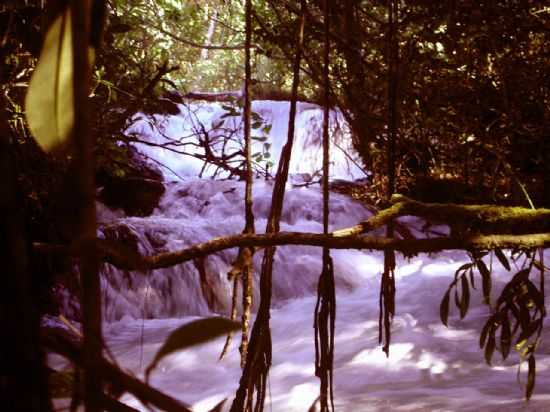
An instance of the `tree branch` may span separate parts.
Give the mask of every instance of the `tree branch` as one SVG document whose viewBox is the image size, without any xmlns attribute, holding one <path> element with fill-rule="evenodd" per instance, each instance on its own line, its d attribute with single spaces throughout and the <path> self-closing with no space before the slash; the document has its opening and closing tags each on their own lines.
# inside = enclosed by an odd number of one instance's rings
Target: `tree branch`
<svg viewBox="0 0 550 412">
<path fill-rule="evenodd" d="M 242 234 L 218 238 L 177 251 L 148 256 L 142 256 L 118 243 L 98 239 L 98 249 L 104 261 L 122 269 L 131 270 L 151 270 L 169 267 L 228 249 L 242 247 L 263 247 L 289 245 L 302 245 L 340 249 L 376 250 L 381 251 L 393 249 L 408 256 L 423 253 L 431 253 L 448 250 L 490 249 L 499 248 L 507 249 L 524 248 L 550 248 L 550 233 L 538 233 L 522 235 L 470 235 L 462 238 L 446 237 L 441 237 L 426 239 L 393 239 L 382 237 L 353 235 L 349 236 L 342 236 L 295 232 L 280 232 L 265 234 Z M 38 252 L 77 255 L 77 248 L 64 246 L 35 243 L 34 250 Z"/>
<path fill-rule="evenodd" d="M 402 195 L 397 194 L 391 197 L 392 206 L 353 227 L 344 229 L 334 232 L 334 236 L 346 236 L 368 232 L 384 225 L 398 217 L 407 215 L 421 217 L 430 222 L 446 224 L 463 232 L 490 234 L 522 234 L 550 232 L 550 209 L 534 209 L 519 207 L 512 207 L 485 205 L 471 205 L 424 203 L 410 199 Z"/>
<path fill-rule="evenodd" d="M 192 412 L 189 408 L 177 400 L 161 392 L 142 382 L 138 379 L 127 374 L 103 358 L 102 356 L 98 361 L 96 367 L 102 378 L 110 383 L 112 387 L 122 392 L 127 391 L 133 395 L 146 405 L 150 404 L 162 410 L 170 412 Z M 53 328 L 43 329 L 42 341 L 45 347 L 65 357 L 77 365 L 82 366 L 83 362 L 81 344 L 75 342 L 61 331 Z M 114 402 L 107 402 L 110 398 L 103 397 L 103 406 L 110 405 L 114 405 Z"/>
</svg>

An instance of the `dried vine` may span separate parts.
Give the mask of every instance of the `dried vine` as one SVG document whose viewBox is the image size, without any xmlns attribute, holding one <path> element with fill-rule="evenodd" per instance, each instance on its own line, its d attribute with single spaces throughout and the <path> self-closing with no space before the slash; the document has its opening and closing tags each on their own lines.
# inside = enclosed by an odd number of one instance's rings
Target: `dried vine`
<svg viewBox="0 0 550 412">
<path fill-rule="evenodd" d="M 252 7 L 251 0 L 246 0 L 245 9 L 246 17 L 245 58 L 244 105 L 243 117 L 244 121 L 245 183 L 245 223 L 244 234 L 255 234 L 252 194 L 253 179 L 252 164 L 251 139 L 251 58 L 252 16 Z M 241 367 L 244 368 L 248 349 L 248 343 L 249 325 L 253 300 L 253 260 L 254 248 L 248 247 L 240 247 L 238 257 L 227 277 L 234 280 L 231 316 L 232 321 L 237 317 L 237 284 L 240 276 L 242 287 L 242 327 L 240 351 L 241 357 Z M 232 339 L 232 334 L 229 334 L 219 359 L 222 359 L 228 350 Z"/>
<path fill-rule="evenodd" d="M 73 70 L 80 75 L 74 77 L 73 91 L 75 116 L 73 133 L 75 144 L 75 162 L 79 165 L 77 177 L 77 199 L 80 213 L 79 218 L 81 235 L 83 240 L 89 246 L 81 248 L 80 265 L 80 273 L 82 281 L 82 304 L 84 341 L 83 346 L 84 394 L 83 398 L 86 412 L 102 411 L 101 400 L 103 393 L 102 376 L 98 368 L 98 362 L 102 355 L 102 342 L 100 284 L 98 269 L 99 263 L 95 240 L 96 234 L 95 186 L 94 176 L 93 151 L 94 144 L 90 130 L 90 114 L 88 98 L 91 76 L 90 63 L 88 59 L 89 37 L 91 21 L 91 1 L 71 1 L 73 45 Z"/>
<path fill-rule="evenodd" d="M 388 84 L 389 140 L 387 149 L 388 197 L 390 199 L 395 190 L 395 175 L 396 171 L 395 156 L 397 132 L 397 90 L 398 41 L 397 37 L 398 9 L 398 0 L 388 0 L 388 28 L 389 32 L 388 39 Z M 382 276 L 379 303 L 379 343 L 384 343 L 383 349 L 388 357 L 391 339 L 391 326 L 395 312 L 395 278 L 394 274 L 395 268 L 395 253 L 392 249 L 384 251 L 384 270 Z M 389 239 L 394 236 L 394 227 L 393 222 L 389 222 L 387 226 L 386 235 Z"/>
<path fill-rule="evenodd" d="M 270 316 L 273 264 L 276 247 L 267 247 L 263 256 L 260 280 L 260 303 L 256 319 L 252 331 L 244 369 L 236 396 L 231 408 L 231 412 L 252 411 L 254 400 L 254 394 L 256 391 L 256 401 L 254 405 L 254 412 L 262 412 L 264 407 L 269 369 L 271 365 L 272 351 L 270 324 Z M 280 219 L 282 212 L 285 188 L 287 180 L 294 137 L 295 123 L 301 54 L 305 18 L 303 12 L 299 21 L 299 26 L 296 44 L 296 54 L 293 67 L 292 99 L 290 105 L 289 123 L 287 141 L 282 151 L 272 195 L 273 201 L 266 228 L 266 233 L 278 233 L 280 228 Z M 306 7 L 302 1 L 302 10 Z"/>
<path fill-rule="evenodd" d="M 322 256 L 322 270 L 318 285 L 318 294 L 314 316 L 315 344 L 315 373 L 320 379 L 320 403 L 322 412 L 334 411 L 333 376 L 334 341 L 335 329 L 336 307 L 334 270 L 329 248 L 324 246 Z M 323 127 L 323 177 L 322 181 L 323 189 L 323 234 L 329 234 L 329 117 L 330 113 L 329 92 L 330 83 L 329 72 L 329 53 L 330 49 L 328 0 L 324 0 L 324 7 L 324 44 L 324 98 L 325 96 Z"/>
</svg>

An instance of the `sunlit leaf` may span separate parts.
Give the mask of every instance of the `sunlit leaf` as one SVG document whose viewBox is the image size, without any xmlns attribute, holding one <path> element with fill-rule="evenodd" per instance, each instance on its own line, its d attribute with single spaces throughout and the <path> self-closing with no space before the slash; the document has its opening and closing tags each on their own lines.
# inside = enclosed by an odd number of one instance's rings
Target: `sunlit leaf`
<svg viewBox="0 0 550 412">
<path fill-rule="evenodd" d="M 39 60 L 31 79 L 25 102 L 25 111 L 30 130 L 40 146 L 45 150 L 50 151 L 66 142 L 71 134 L 74 123 L 73 96 L 73 54 L 72 50 L 71 17 L 70 9 L 67 9 L 57 17 L 47 31 Z M 93 51 L 89 56 L 93 60 Z"/>
<path fill-rule="evenodd" d="M 168 337 L 156 354 L 153 360 L 146 370 L 146 380 L 162 358 L 174 352 L 209 341 L 215 338 L 236 330 L 240 329 L 240 324 L 222 317 L 211 317 L 213 318 L 200 319 L 186 324 L 173 331 Z"/>
</svg>

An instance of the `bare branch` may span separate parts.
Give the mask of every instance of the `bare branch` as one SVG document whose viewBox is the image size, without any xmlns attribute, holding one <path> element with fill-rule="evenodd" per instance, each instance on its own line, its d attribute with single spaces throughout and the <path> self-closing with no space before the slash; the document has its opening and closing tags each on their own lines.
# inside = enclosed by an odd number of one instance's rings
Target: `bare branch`
<svg viewBox="0 0 550 412">
<path fill-rule="evenodd" d="M 218 238 L 177 251 L 148 256 L 141 256 L 117 243 L 98 239 L 98 249 L 104 261 L 117 267 L 129 270 L 149 270 L 169 267 L 228 249 L 242 247 L 262 247 L 292 245 L 305 245 L 338 249 L 377 250 L 381 251 L 393 249 L 408 256 L 423 253 L 431 253 L 448 250 L 488 249 L 501 248 L 505 249 L 526 248 L 550 248 L 550 233 L 538 233 L 523 235 L 472 235 L 461 238 L 445 237 L 440 237 L 425 239 L 392 239 L 383 237 L 367 236 L 341 236 L 296 232 L 279 232 L 266 234 L 242 234 Z M 33 243 L 35 252 L 76 255 L 78 248 L 65 246 Z"/>
</svg>

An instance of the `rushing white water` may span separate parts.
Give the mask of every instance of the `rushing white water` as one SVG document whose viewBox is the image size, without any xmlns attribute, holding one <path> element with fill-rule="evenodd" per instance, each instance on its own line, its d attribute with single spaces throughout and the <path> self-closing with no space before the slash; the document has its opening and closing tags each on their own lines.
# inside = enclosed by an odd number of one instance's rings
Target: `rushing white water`
<svg viewBox="0 0 550 412">
<path fill-rule="evenodd" d="M 379 253 L 337 250 L 332 252 L 337 280 L 337 312 L 334 369 L 336 410 L 341 411 L 435 411 L 478 410 L 489 411 L 550 410 L 550 395 L 544 394 L 550 382 L 550 346 L 544 342 L 537 352 L 537 388 L 529 404 L 524 404 L 522 388 L 516 382 L 516 353 L 503 363 L 496 353 L 492 367 L 486 365 L 478 345 L 479 332 L 490 311 L 481 302 L 480 291 L 473 291 L 471 307 L 465 320 L 460 320 L 453 303 L 448 329 L 439 321 L 439 303 L 453 277 L 454 271 L 468 259 L 464 253 L 448 252 L 430 256 L 423 255 L 407 260 L 399 258 L 397 264 L 397 314 L 394 320 L 390 357 L 386 358 L 378 343 L 378 305 L 380 277 L 384 257 Z M 193 262 L 147 273 L 126 274 L 107 266 L 102 280 L 105 320 L 104 329 L 108 345 L 123 367 L 140 376 L 170 331 L 190 320 L 215 313 L 227 314 L 230 306 L 230 282 L 225 278 L 237 251 L 229 250 L 206 258 L 203 286 Z M 130 242 L 136 241 L 141 253 L 149 254 L 178 249 L 217 237 L 241 232 L 244 226 L 243 184 L 236 181 L 193 178 L 203 165 L 187 157 L 182 159 L 169 152 L 140 147 L 157 160 L 166 161 L 175 172 L 189 177 L 183 181 L 170 182 L 158 209 L 149 218 L 126 217 L 104 210 L 101 214 L 103 236 L 117 236 Z M 285 246 L 277 249 L 274 273 L 274 307 L 272 311 L 273 363 L 269 377 L 268 410 L 306 412 L 318 395 L 319 383 L 314 374 L 314 338 L 312 324 L 317 280 L 321 269 L 320 252 L 315 247 Z M 240 376 L 238 343 L 236 336 L 226 359 L 218 361 L 224 338 L 166 357 L 150 377 L 152 385 L 193 406 L 194 412 L 207 411 L 225 397 L 232 401 Z M 286 193 L 282 230 L 321 232 L 321 194 L 318 186 L 289 188 Z M 302 108 L 298 123 L 298 144 L 294 156 L 293 173 L 312 173 L 319 167 L 319 110 Z M 349 226 L 371 215 L 363 206 L 341 195 L 330 194 L 331 230 Z M 285 135 L 288 103 L 259 102 L 254 109 L 272 117 L 270 135 L 273 155 L 277 159 Z M 257 232 L 263 231 L 271 202 L 272 183 L 256 179 L 254 189 L 254 208 Z M 335 177 L 353 178 L 358 171 L 333 149 Z M 504 283 L 511 276 L 495 261 L 493 296 L 497 296 Z M 190 128 L 183 115 L 167 118 L 165 128 L 171 132 Z M 207 122 L 220 117 L 220 105 L 199 108 L 200 117 Z M 423 224 L 414 219 L 402 219 L 418 235 Z M 128 394 L 121 400 L 141 410 L 148 410 Z M 261 255 L 260 251 L 255 258 L 256 273 Z M 144 138 L 161 140 L 158 134 L 151 135 Z"/>
<path fill-rule="evenodd" d="M 152 116 L 138 115 L 126 133 L 130 135 L 138 135 L 143 140 L 163 145 L 169 144 L 169 148 L 159 149 L 139 142 L 135 146 L 156 161 L 160 162 L 168 167 L 167 177 L 182 176 L 187 177 L 200 175 L 204 162 L 192 155 L 204 155 L 204 149 L 199 143 L 208 139 L 214 154 L 220 155 L 224 153 L 228 155 L 242 149 L 242 119 L 239 108 L 235 105 L 235 111 L 229 111 L 230 106 L 216 103 L 202 104 L 193 103 L 188 105 L 178 105 L 181 111 L 180 115 Z M 258 169 L 264 168 L 268 162 L 274 162 L 269 170 L 274 171 L 287 135 L 289 102 L 255 101 L 251 104 L 254 116 L 252 124 L 253 154 L 264 153 L 262 160 L 258 162 Z M 318 180 L 322 169 L 322 146 L 321 132 L 323 111 L 318 106 L 299 102 L 297 108 L 295 142 L 290 167 L 290 174 L 304 174 L 313 180 Z M 360 166 L 361 161 L 352 147 L 348 126 L 339 112 L 331 111 L 331 177 L 351 180 L 366 177 Z M 216 171 L 216 167 L 208 164 L 202 172 L 203 177 L 212 176 Z M 184 156 L 173 151 L 186 152 Z"/>
</svg>

